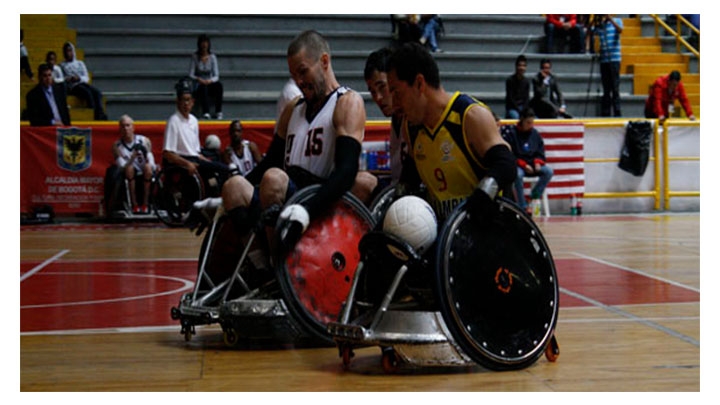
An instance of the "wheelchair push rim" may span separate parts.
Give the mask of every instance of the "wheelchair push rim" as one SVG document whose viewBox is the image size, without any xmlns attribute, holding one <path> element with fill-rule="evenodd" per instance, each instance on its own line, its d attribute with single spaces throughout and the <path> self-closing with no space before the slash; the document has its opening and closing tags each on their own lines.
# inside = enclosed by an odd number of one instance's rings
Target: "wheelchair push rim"
<svg viewBox="0 0 720 405">
<path fill-rule="evenodd" d="M 549 248 L 540 231 L 531 219 L 509 200 L 499 199 L 499 217 L 493 221 L 485 221 L 479 225 L 473 223 L 463 204 L 459 206 L 445 223 L 438 242 L 435 275 L 435 284 L 441 314 L 454 339 L 467 355 L 482 366 L 494 370 L 516 370 L 530 366 L 543 354 L 553 335 L 557 320 L 559 291 L 555 266 Z"/>
<path fill-rule="evenodd" d="M 374 222 L 369 210 L 353 195 L 346 193 L 332 208 L 332 215 L 326 215 L 313 219 L 298 243 L 284 257 L 276 258 L 276 274 L 289 312 L 306 330 L 310 335 L 328 343 L 333 342 L 327 330 L 327 323 L 337 321 L 350 289 L 355 271 L 360 260 L 358 245 L 362 236 L 373 228 Z M 316 185 L 299 190 L 286 204 L 295 204 L 305 202 L 316 193 L 320 186 Z"/>
<path fill-rule="evenodd" d="M 153 189 L 151 195 L 153 203 L 152 203 L 155 214 L 161 222 L 171 227 L 178 227 L 184 225 L 186 215 L 192 208 L 193 203 L 203 198 L 204 194 L 204 189 L 201 179 L 196 175 L 190 175 L 185 169 L 178 167 L 168 167 L 160 171 L 155 178 L 153 184 Z"/>
</svg>

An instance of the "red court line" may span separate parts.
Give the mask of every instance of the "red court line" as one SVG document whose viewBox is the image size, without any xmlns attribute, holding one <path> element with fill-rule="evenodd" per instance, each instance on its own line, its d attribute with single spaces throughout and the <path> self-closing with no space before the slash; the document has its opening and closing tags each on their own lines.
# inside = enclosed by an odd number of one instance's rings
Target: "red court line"
<svg viewBox="0 0 720 405">
<path fill-rule="evenodd" d="M 555 263 L 560 287 L 610 306 L 640 304 L 653 304 L 695 302 L 699 302 L 701 296 L 698 292 L 656 279 L 605 264 L 581 258 L 576 259 L 556 259 Z M 560 302 L 560 307 L 567 307 L 588 306 L 589 304 L 577 298 L 561 293 Z"/>
</svg>

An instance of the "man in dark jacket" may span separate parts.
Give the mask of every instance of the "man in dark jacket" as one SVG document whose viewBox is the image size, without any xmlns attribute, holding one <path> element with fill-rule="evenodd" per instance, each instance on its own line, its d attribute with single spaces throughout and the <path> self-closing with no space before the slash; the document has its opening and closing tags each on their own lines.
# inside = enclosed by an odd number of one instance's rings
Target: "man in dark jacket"
<svg viewBox="0 0 720 405">
<path fill-rule="evenodd" d="M 537 75 L 533 78 L 533 98 L 530 103 L 530 107 L 534 110 L 538 118 L 556 118 L 560 117 L 567 118 L 573 118 L 567 113 L 564 98 L 556 79 L 551 70 L 552 64 L 550 60 L 543 58 L 540 63 L 540 70 Z"/>
<path fill-rule="evenodd" d="M 540 177 L 531 192 L 531 199 L 539 199 L 553 176 L 553 170 L 546 163 L 544 144 L 542 137 L 534 127 L 535 115 L 533 109 L 527 109 L 521 113 L 517 126 L 510 127 L 505 139 L 510 145 L 517 160 L 517 176 L 515 180 L 516 201 L 521 208 L 526 209 L 527 205 L 524 194 L 524 187 L 523 180 L 525 176 L 534 177 Z"/>
<path fill-rule="evenodd" d="M 530 79 L 525 76 L 527 68 L 527 60 L 524 55 L 520 55 L 516 58 L 515 67 L 515 73 L 510 76 L 506 79 L 506 93 L 505 97 L 506 113 L 505 118 L 514 119 L 518 119 L 521 112 L 528 108 L 530 92 Z"/>
<path fill-rule="evenodd" d="M 26 94 L 27 118 L 30 122 L 31 126 L 36 126 L 71 125 L 70 116 L 66 98 L 65 87 L 62 85 L 54 83 L 52 75 L 52 68 L 46 64 L 41 64 L 38 69 L 40 82 Z"/>
</svg>

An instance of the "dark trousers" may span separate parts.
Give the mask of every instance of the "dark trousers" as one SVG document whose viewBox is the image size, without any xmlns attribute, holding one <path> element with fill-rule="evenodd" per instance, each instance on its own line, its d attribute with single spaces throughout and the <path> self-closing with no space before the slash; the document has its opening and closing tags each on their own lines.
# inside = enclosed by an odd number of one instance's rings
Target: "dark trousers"
<svg viewBox="0 0 720 405">
<path fill-rule="evenodd" d="M 619 73 L 620 67 L 620 62 L 608 62 L 606 63 L 600 63 L 600 69 L 603 92 L 601 103 L 601 116 L 606 117 L 614 116 L 619 118 L 621 114 L 619 89 L 620 77 Z"/>
<path fill-rule="evenodd" d="M 221 82 L 214 82 L 208 85 L 198 84 L 194 96 L 199 103 L 203 114 L 209 113 L 210 98 L 214 99 L 215 114 L 222 112 L 223 96 L 223 86 Z"/>
<path fill-rule="evenodd" d="M 85 101 L 91 109 L 92 107 L 94 111 L 94 120 L 107 120 L 107 117 L 104 111 L 102 100 L 102 93 L 96 88 L 86 83 L 79 83 L 69 88 L 69 94 L 77 97 Z"/>
</svg>

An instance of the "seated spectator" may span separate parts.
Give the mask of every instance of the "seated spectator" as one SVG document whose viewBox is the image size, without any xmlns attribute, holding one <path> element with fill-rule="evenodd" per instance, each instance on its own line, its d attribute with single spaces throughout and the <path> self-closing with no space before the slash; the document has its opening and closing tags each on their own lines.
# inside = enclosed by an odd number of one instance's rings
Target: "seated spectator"
<svg viewBox="0 0 720 405">
<path fill-rule="evenodd" d="M 20 31 L 20 65 L 21 71 L 23 71 L 29 79 L 33 79 L 34 76 L 30 64 L 29 59 L 29 55 L 26 47 L 25 47 L 23 42 L 24 38 L 24 33 L 22 29 Z"/>
<path fill-rule="evenodd" d="M 74 45 L 70 42 L 66 42 L 63 46 L 63 53 L 65 61 L 61 63 L 61 66 L 69 94 L 77 97 L 85 101 L 89 107 L 94 110 L 94 120 L 107 120 L 103 105 L 102 94 L 98 89 L 90 84 L 90 80 L 89 73 L 83 61 L 77 59 Z"/>
<path fill-rule="evenodd" d="M 53 83 L 52 68 L 46 64 L 42 64 L 38 67 L 39 83 L 26 94 L 26 102 L 27 108 L 25 114 L 31 126 L 36 126 L 71 125 L 69 110 L 67 104 L 65 86 Z"/>
<path fill-rule="evenodd" d="M 131 202 L 132 213 L 149 214 L 148 204 L 152 180 L 156 167 L 151 142 L 148 137 L 134 133 L 134 121 L 130 116 L 124 115 L 118 120 L 120 137 L 113 145 L 113 153 L 117 169 L 122 178 L 126 179 Z M 135 178 L 140 178 L 143 183 L 142 205 L 138 205 Z M 119 190 L 116 186 L 112 190 Z M 114 201 L 115 195 L 110 200 Z"/>
<path fill-rule="evenodd" d="M 681 81 L 681 74 L 677 71 L 673 71 L 669 74 L 657 78 L 651 87 L 650 92 L 645 104 L 645 118 L 657 118 L 663 121 L 673 113 L 674 109 L 675 100 L 679 100 L 682 107 L 690 120 L 696 120 L 694 115 L 683 85 Z"/>
<path fill-rule="evenodd" d="M 560 117 L 569 118 L 573 117 L 567 113 L 563 96 L 555 77 L 551 72 L 551 60 L 543 58 L 540 63 L 541 69 L 533 79 L 533 97 L 530 102 L 530 106 L 535 112 L 537 118 L 556 118 Z"/>
<path fill-rule="evenodd" d="M 241 175 L 244 176 L 250 172 L 262 159 L 262 155 L 256 143 L 243 139 L 242 133 L 243 129 L 241 122 L 238 119 L 231 122 L 229 129 L 231 144 L 223 153 L 223 162 L 229 166 L 233 163 Z"/>
<path fill-rule="evenodd" d="M 422 14 L 419 25 L 422 30 L 422 35 L 418 41 L 423 45 L 427 44 L 430 48 L 431 52 L 435 53 L 443 51 L 438 46 L 437 39 L 437 35 L 443 31 L 442 26 L 442 21 L 437 14 Z"/>
<path fill-rule="evenodd" d="M 197 48 L 196 52 L 192 54 L 191 59 L 189 73 L 189 77 L 193 79 L 195 88 L 193 94 L 195 99 L 198 100 L 201 106 L 203 119 L 210 119 L 210 98 L 214 99 L 215 119 L 222 119 L 223 115 L 222 111 L 223 105 L 223 86 L 219 79 L 219 67 L 217 58 L 215 54 L 211 52 L 211 44 L 210 39 L 206 34 L 201 34 L 197 40 Z"/>
<path fill-rule="evenodd" d="M 504 138 L 510 145 L 514 155 L 517 159 L 517 175 L 515 181 L 515 191 L 517 204 L 523 209 L 528 209 L 524 193 L 524 177 L 539 177 L 532 190 L 530 196 L 533 201 L 539 199 L 553 176 L 553 170 L 546 163 L 544 144 L 542 137 L 534 127 L 535 114 L 532 109 L 527 109 L 520 114 L 517 126 L 510 126 Z"/>
<path fill-rule="evenodd" d="M 505 118 L 518 119 L 521 112 L 527 109 L 530 96 L 530 79 L 525 76 L 527 68 L 527 60 L 524 55 L 520 55 L 516 58 L 515 65 L 515 73 L 510 76 L 506 79 L 505 88 L 506 92 L 505 99 L 506 113 Z"/>
<path fill-rule="evenodd" d="M 55 51 L 48 51 L 46 55 L 46 62 L 52 69 L 52 74 L 54 82 L 60 84 L 61 82 L 64 86 L 64 75 L 61 67 L 57 63 L 57 59 Z"/>
<path fill-rule="evenodd" d="M 420 15 L 416 14 L 392 14 L 391 19 L 393 23 L 393 38 L 401 44 L 408 42 L 418 42 L 423 35 L 423 31 L 420 25 Z"/>
<path fill-rule="evenodd" d="M 544 30 L 546 38 L 546 53 L 556 53 L 556 48 L 555 39 L 561 39 L 561 45 L 564 49 L 565 42 L 569 44 L 569 53 L 583 53 L 583 47 L 585 42 L 583 26 L 577 24 L 577 16 L 574 14 L 547 14 L 544 26 Z"/>
</svg>

